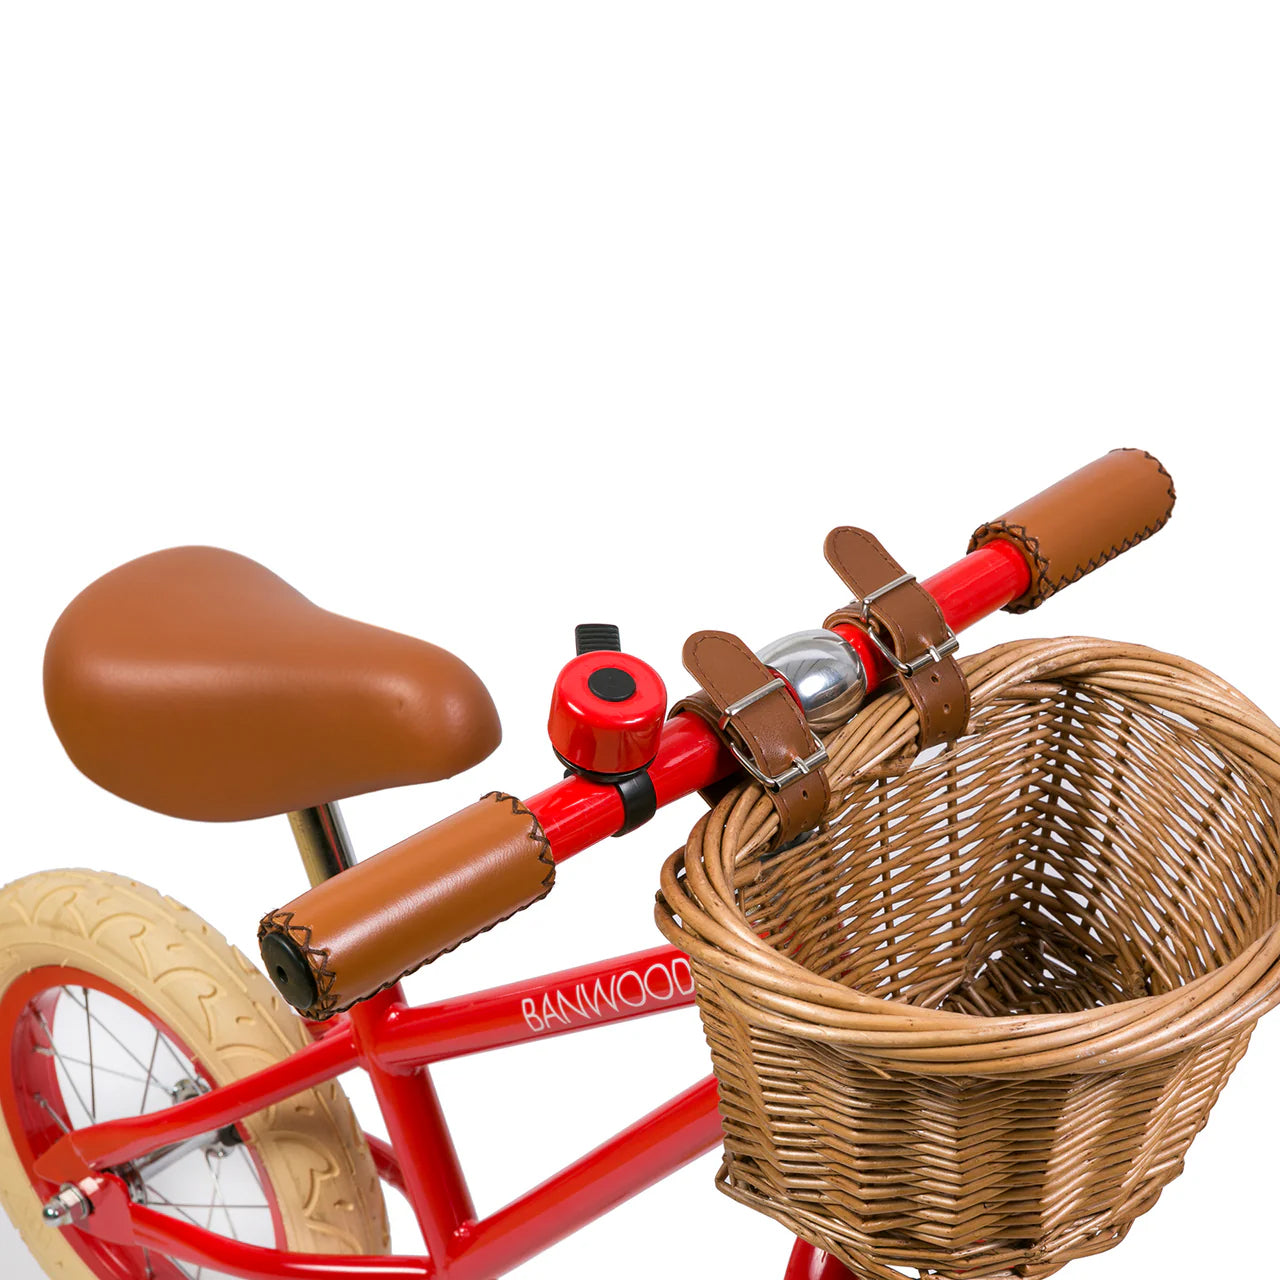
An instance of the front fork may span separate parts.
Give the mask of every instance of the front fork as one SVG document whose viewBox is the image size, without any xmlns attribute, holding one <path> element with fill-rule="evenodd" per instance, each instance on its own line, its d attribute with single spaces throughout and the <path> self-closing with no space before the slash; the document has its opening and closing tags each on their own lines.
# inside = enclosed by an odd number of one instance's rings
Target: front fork
<svg viewBox="0 0 1280 1280">
<path fill-rule="evenodd" d="M 856 1276 L 834 1257 L 801 1240 L 796 1240 L 783 1280 L 859 1280 Z"/>
</svg>

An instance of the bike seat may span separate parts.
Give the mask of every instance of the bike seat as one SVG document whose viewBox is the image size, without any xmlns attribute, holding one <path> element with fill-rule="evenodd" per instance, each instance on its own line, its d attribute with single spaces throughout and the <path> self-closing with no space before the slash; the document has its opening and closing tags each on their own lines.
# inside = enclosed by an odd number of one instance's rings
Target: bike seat
<svg viewBox="0 0 1280 1280">
<path fill-rule="evenodd" d="M 494 751 L 502 736 L 496 709 L 483 683 L 462 661 L 435 645 L 326 612 L 261 565 L 238 554 L 210 547 L 179 547 L 144 556 L 106 574 L 80 593 L 57 621 L 45 650 L 45 699 L 56 733 L 74 764 L 93 781 L 127 800 L 172 816 L 211 821 L 241 820 L 292 811 L 383 788 L 439 780 L 467 769 Z"/>
</svg>

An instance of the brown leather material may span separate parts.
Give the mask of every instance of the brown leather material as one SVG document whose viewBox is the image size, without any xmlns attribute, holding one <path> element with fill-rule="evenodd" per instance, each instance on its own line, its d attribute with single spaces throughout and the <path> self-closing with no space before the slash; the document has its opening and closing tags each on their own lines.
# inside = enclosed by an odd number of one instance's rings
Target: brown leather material
<svg viewBox="0 0 1280 1280">
<path fill-rule="evenodd" d="M 688 713 L 696 716 L 710 726 L 723 741 L 725 734 L 719 727 L 720 714 L 705 691 L 699 690 L 680 699 L 672 706 L 668 719 L 680 714 Z M 698 794 L 709 807 L 713 807 L 731 790 L 741 782 L 741 774 L 732 774 L 698 790 Z"/>
<path fill-rule="evenodd" d="M 240 555 L 210 547 L 182 547 L 141 557 L 101 577 L 75 599 L 55 625 L 44 658 L 45 699 L 54 727 L 72 761 L 91 779 L 129 801 L 173 816 L 214 821 L 248 819 L 306 808 L 368 791 L 441 779 L 468 769 L 492 752 L 502 737 L 497 712 L 483 683 L 463 662 L 435 645 L 325 612 L 261 565 Z"/>
<path fill-rule="evenodd" d="M 535 816 L 514 797 L 498 791 L 311 890 L 261 921 L 259 942 L 274 933 L 284 934 L 304 951 L 316 981 L 319 999 L 305 1014 L 320 1021 L 366 999 L 544 897 L 554 885 L 555 867 L 547 840 Z"/>
<path fill-rule="evenodd" d="M 823 625 L 847 624 L 874 631 L 903 662 L 912 662 L 941 646 L 951 633 L 935 600 L 913 579 L 876 598 L 869 606 L 870 624 L 863 621 L 860 608 L 845 608 L 831 615 Z M 970 706 L 968 687 L 957 660 L 949 655 L 928 663 L 915 674 L 896 673 L 917 711 L 920 727 L 919 750 L 958 738 L 967 728 Z M 846 526 L 831 530 L 824 545 L 825 557 L 859 601 L 905 575 L 904 570 L 873 535 L 862 529 Z"/>
<path fill-rule="evenodd" d="M 971 552 L 997 538 L 1011 542 L 1021 550 L 1031 571 L 1031 588 L 1005 608 L 1018 614 L 1036 608 L 1050 596 L 1157 533 L 1169 519 L 1177 498 L 1171 475 L 1152 454 L 1136 449 L 1117 449 L 1101 457 L 975 531 L 967 548 Z"/>
<path fill-rule="evenodd" d="M 799 706 L 783 686 L 776 689 L 738 713 L 727 727 L 720 726 L 726 708 L 772 681 L 776 677 L 739 638 L 726 632 L 702 631 L 687 639 L 682 655 L 684 666 L 703 688 L 705 699 L 695 695 L 678 703 L 676 708 L 698 714 L 724 736 L 734 741 L 765 775 L 779 776 L 815 753 L 815 738 Z M 831 795 L 822 768 L 816 768 L 782 787 L 765 790 L 779 815 L 780 828 L 775 844 L 783 844 L 819 824 Z"/>
</svg>

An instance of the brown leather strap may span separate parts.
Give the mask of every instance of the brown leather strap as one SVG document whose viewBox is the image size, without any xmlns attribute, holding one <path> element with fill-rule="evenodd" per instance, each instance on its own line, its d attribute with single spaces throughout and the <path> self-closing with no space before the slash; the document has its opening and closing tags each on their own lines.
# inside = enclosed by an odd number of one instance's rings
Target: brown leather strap
<svg viewBox="0 0 1280 1280">
<path fill-rule="evenodd" d="M 494 791 L 469 807 L 314 888 L 261 922 L 260 943 L 275 933 L 285 936 L 300 949 L 315 981 L 315 1001 L 302 1011 L 321 1021 L 374 994 L 545 896 L 555 883 L 555 867 L 546 837 L 534 815 L 512 795 Z"/>
<path fill-rule="evenodd" d="M 919 666 L 913 673 L 896 671 L 917 711 L 920 725 L 919 749 L 958 738 L 967 726 L 970 709 L 968 687 L 958 663 L 949 654 L 933 659 L 932 654 L 955 640 L 936 602 L 866 530 L 846 526 L 831 530 L 824 545 L 825 557 L 856 597 L 856 603 L 831 615 L 824 625 L 845 624 L 858 626 L 880 641 L 900 662 Z M 871 596 L 865 615 L 861 604 Z"/>
<path fill-rule="evenodd" d="M 693 634 L 683 647 L 683 664 L 706 692 L 678 703 L 677 711 L 691 711 L 706 720 L 767 779 L 791 778 L 780 785 L 764 784 L 781 821 L 777 844 L 783 844 L 820 823 L 831 794 L 819 760 L 803 772 L 797 767 L 811 760 L 821 746 L 792 697 L 780 683 L 725 721 L 725 712 L 778 679 L 737 636 L 723 632 L 705 631 Z"/>
</svg>

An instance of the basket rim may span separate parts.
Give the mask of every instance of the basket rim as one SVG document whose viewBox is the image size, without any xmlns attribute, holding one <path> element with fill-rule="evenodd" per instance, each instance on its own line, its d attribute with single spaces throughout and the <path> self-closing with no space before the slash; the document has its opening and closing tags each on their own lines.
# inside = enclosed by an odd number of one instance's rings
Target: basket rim
<svg viewBox="0 0 1280 1280">
<path fill-rule="evenodd" d="M 663 936 L 709 970 L 743 1017 L 782 1033 L 821 1037 L 895 1070 L 996 1074 L 1104 1070 L 1146 1061 L 1248 1026 L 1280 1000 L 1280 923 L 1273 925 L 1228 962 L 1165 992 L 1069 1013 L 988 1016 L 911 1005 L 905 1000 L 862 993 L 806 968 L 757 936 L 740 914 L 730 869 L 773 839 L 778 826 L 771 803 L 758 783 L 741 783 L 698 821 L 685 847 L 675 852 L 664 864 L 655 915 Z M 1245 696 L 1205 668 L 1151 648 L 1082 637 L 1008 642 L 962 660 L 977 706 L 1028 694 L 1037 684 L 1069 678 L 1179 715 L 1274 792 L 1280 784 L 1280 730 Z M 850 781 L 907 752 L 916 735 L 915 710 L 905 692 L 890 690 L 827 740 L 833 774 Z"/>
</svg>

